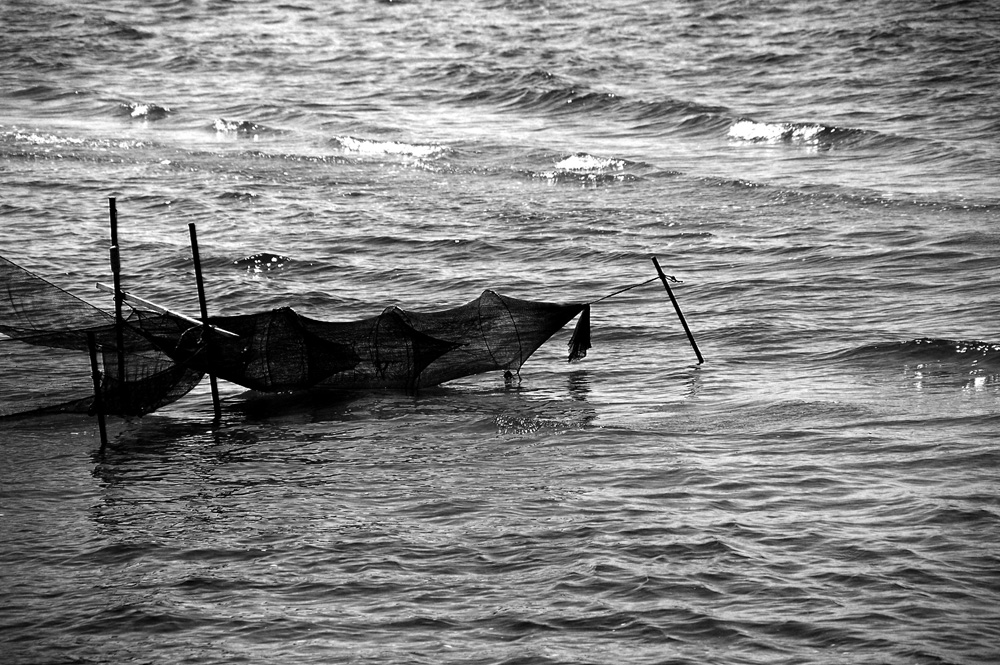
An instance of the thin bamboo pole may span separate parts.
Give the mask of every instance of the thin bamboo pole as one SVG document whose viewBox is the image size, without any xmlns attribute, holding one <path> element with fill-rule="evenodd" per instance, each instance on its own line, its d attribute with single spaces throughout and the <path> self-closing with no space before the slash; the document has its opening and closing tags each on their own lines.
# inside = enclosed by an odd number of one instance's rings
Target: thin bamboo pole
<svg viewBox="0 0 1000 665">
<path fill-rule="evenodd" d="M 201 267 L 196 227 L 192 221 L 189 225 L 190 237 L 193 257 L 202 323 L 205 328 L 209 328 L 207 304 Z M 214 409 L 217 420 L 221 419 L 221 405 L 217 380 L 214 374 L 209 374 Z M 212 340 L 209 334 L 205 339 L 209 354 L 211 352 Z"/>
<path fill-rule="evenodd" d="M 112 197 L 109 201 L 110 225 L 111 246 L 109 252 L 115 292 L 114 298 L 115 312 L 116 354 L 118 369 L 119 390 L 125 390 L 125 363 L 123 302 L 121 284 L 120 250 L 118 244 L 116 199 Z"/>
<path fill-rule="evenodd" d="M 702 364 L 704 360 L 691 331 L 676 299 L 669 286 L 668 280 L 666 276 L 663 272 L 655 256 L 652 256 L 652 260 L 661 281 L 672 303 L 690 342 L 698 358 L 698 364 Z"/>
<path fill-rule="evenodd" d="M 104 453 L 108 442 L 105 414 L 103 402 L 101 374 L 98 365 L 98 355 L 100 348 L 96 343 L 94 332 L 87 332 L 87 339 L 91 363 L 92 377 L 94 389 L 94 407 L 98 420 L 101 444 L 100 450 L 102 454 Z"/>
</svg>

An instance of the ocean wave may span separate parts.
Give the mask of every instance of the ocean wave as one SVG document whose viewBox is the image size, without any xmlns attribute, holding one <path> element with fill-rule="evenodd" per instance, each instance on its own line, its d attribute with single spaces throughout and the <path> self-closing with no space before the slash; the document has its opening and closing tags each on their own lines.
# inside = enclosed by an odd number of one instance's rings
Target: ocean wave
<svg viewBox="0 0 1000 665">
<path fill-rule="evenodd" d="M 254 192 L 242 191 L 227 191 L 218 195 L 217 198 L 221 200 L 232 200 L 244 202 L 252 201 L 260 195 Z"/>
<path fill-rule="evenodd" d="M 74 155 L 77 149 L 85 154 L 89 151 L 105 153 L 110 150 L 135 150 L 149 147 L 148 143 L 140 140 L 119 138 L 110 139 L 104 138 L 88 138 L 69 136 L 33 129 L 23 129 L 14 126 L 12 129 L 0 131 L 0 143 L 19 147 L 25 156 L 46 157 L 69 157 Z M 5 153 L 9 156 L 13 153 Z"/>
<path fill-rule="evenodd" d="M 813 123 L 800 123 L 782 122 L 776 123 L 760 122 L 740 117 L 729 129 L 728 134 L 730 139 L 755 143 L 789 143 L 823 147 L 830 147 L 876 135 L 876 133 L 852 128 L 843 128 Z"/>
<path fill-rule="evenodd" d="M 21 143 L 36 146 L 85 146 L 89 142 L 85 139 L 76 137 L 67 137 L 43 132 L 14 129 L 16 130 L 0 132 L 0 141 L 14 143 Z"/>
<path fill-rule="evenodd" d="M 121 40 L 126 41 L 143 41 L 156 37 L 156 33 L 139 28 L 133 25 L 105 17 L 87 17 L 82 21 L 80 37 L 84 39 L 88 38 Z"/>
<path fill-rule="evenodd" d="M 10 93 L 10 97 L 15 98 L 23 98 L 38 102 L 45 102 L 60 101 L 64 99 L 74 99 L 91 94 L 85 91 L 41 84 L 37 84 L 16 90 Z"/>
<path fill-rule="evenodd" d="M 733 120 L 726 115 L 726 109 L 683 100 L 665 99 L 652 101 L 630 99 L 613 92 L 588 90 L 585 86 L 571 84 L 550 89 L 526 88 L 490 88 L 465 94 L 457 101 L 462 104 L 484 103 L 506 111 L 524 111 L 554 115 L 583 115 L 604 114 L 633 123 L 637 129 L 657 128 L 688 133 L 715 132 L 729 125 Z"/>
<path fill-rule="evenodd" d="M 668 98 L 650 100 L 629 98 L 614 91 L 592 89 L 585 84 L 542 70 L 486 70 L 470 65 L 450 65 L 442 70 L 431 72 L 432 79 L 447 80 L 463 93 L 454 100 L 457 104 L 473 104 L 491 106 L 499 110 L 565 115 L 609 114 L 644 127 L 663 125 L 684 131 L 701 130 L 716 131 L 732 122 L 732 118 L 726 117 L 728 110 L 723 107 L 707 105 L 687 100 Z"/>
<path fill-rule="evenodd" d="M 269 131 L 267 127 L 248 120 L 229 120 L 222 118 L 216 118 L 213 123 L 213 129 L 220 134 L 230 134 L 240 136 L 252 136 L 255 138 L 262 133 Z"/>
<path fill-rule="evenodd" d="M 580 152 L 566 157 L 555 164 L 555 168 L 561 170 L 583 172 L 597 172 L 622 171 L 631 163 L 626 160 L 614 158 L 605 158 L 592 155 L 587 153 Z"/>
<path fill-rule="evenodd" d="M 450 150 L 445 146 L 434 144 L 415 144 L 393 141 L 383 141 L 345 136 L 337 136 L 332 139 L 333 143 L 346 152 L 354 153 L 366 156 L 387 156 L 406 157 L 420 159 L 434 159 L 445 154 Z"/>
<path fill-rule="evenodd" d="M 631 174 L 621 173 L 610 174 L 606 173 L 598 173 L 554 170 L 534 171 L 523 171 L 528 178 L 547 181 L 553 184 L 561 184 L 568 183 L 594 186 L 605 184 L 636 181 L 637 177 Z"/>
<path fill-rule="evenodd" d="M 689 99 L 668 97 L 652 98 L 631 97 L 614 90 L 598 90 L 578 81 L 543 70 L 486 69 L 471 65 L 453 65 L 430 72 L 432 78 L 446 81 L 461 91 L 452 101 L 460 105 L 481 105 L 503 112 L 516 112 L 560 116 L 601 117 L 613 122 L 630 125 L 632 131 L 655 135 L 701 136 L 728 139 L 737 143 L 801 146 L 816 150 L 828 150 L 838 148 L 863 148 L 895 151 L 901 158 L 917 163 L 940 163 L 945 158 L 958 165 L 973 161 L 979 166 L 984 157 L 978 153 L 959 150 L 943 141 L 822 122 L 762 121 L 747 117 L 726 106 L 706 104 Z"/>
<path fill-rule="evenodd" d="M 267 252 L 260 252 L 237 259 L 233 261 L 233 265 L 245 270 L 247 273 L 254 274 L 284 269 L 289 264 L 294 262 L 294 259 L 286 256 Z"/>
<path fill-rule="evenodd" d="M 526 169 L 519 172 L 529 178 L 545 180 L 555 184 L 562 183 L 577 183 L 586 186 L 639 180 L 638 176 L 627 170 L 638 165 L 622 158 L 596 156 L 585 152 L 579 152 L 564 157 L 555 162 L 551 169 L 537 170 Z"/>
<path fill-rule="evenodd" d="M 956 340 L 936 338 L 917 338 L 913 340 L 872 344 L 834 354 L 835 359 L 868 361 L 881 360 L 925 366 L 956 364 L 964 367 L 984 369 L 1000 369 L 1000 344 L 975 340 Z"/>
<path fill-rule="evenodd" d="M 167 117 L 173 113 L 172 109 L 153 103 L 131 102 L 120 102 L 118 106 L 120 115 L 126 115 L 131 118 L 145 120 L 159 120 Z"/>
</svg>

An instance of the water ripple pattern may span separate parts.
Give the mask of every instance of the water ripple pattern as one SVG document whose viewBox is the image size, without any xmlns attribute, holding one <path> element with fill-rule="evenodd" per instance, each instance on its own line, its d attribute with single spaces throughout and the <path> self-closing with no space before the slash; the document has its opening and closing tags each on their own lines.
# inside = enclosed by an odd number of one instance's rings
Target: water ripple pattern
<svg viewBox="0 0 1000 665">
<path fill-rule="evenodd" d="M 198 315 L 187 224 L 196 223 L 210 311 L 227 315 L 287 306 L 314 318 L 345 321 L 376 315 L 388 306 L 428 312 L 464 304 L 486 289 L 529 300 L 592 303 L 592 348 L 582 362 L 566 363 L 567 328 L 540 349 L 511 380 L 489 373 L 410 394 L 262 395 L 222 382 L 223 418 L 214 425 L 207 381 L 175 404 L 137 420 L 110 419 L 111 443 L 102 456 L 95 421 L 83 414 L 0 419 L 0 662 L 13 665 L 40 663 L 566 663 L 987 665 L 1000 661 L 1000 331 L 997 326 L 1000 265 L 1000 14 L 986 2 L 675 2 L 346 0 L 341 3 L 6 0 L 0 9 L 0 255 L 102 308 L 113 305 L 93 284 L 108 281 L 108 197 L 117 199 L 124 288 L 183 313 Z M 38 395 L 59 395 L 90 382 L 88 360 L 26 348 L 0 336 L 0 417 Z M 597 300 L 656 277 L 649 257 L 662 263 L 707 362 L 699 365 L 659 281 Z"/>
</svg>

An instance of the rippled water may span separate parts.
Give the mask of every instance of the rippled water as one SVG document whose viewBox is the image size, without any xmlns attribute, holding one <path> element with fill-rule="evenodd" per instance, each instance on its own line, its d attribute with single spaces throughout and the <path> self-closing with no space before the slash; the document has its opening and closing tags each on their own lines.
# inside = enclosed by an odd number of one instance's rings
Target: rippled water
<svg viewBox="0 0 1000 665">
<path fill-rule="evenodd" d="M 461 305 L 485 289 L 536 300 L 591 301 L 654 276 L 650 255 L 683 283 L 673 287 L 707 362 L 699 366 L 663 290 L 656 282 L 593 305 L 593 349 L 583 362 L 566 364 L 564 330 L 533 356 L 512 386 L 489 374 L 408 395 L 386 392 L 308 398 L 249 394 L 223 383 L 223 421 L 214 427 L 207 385 L 141 421 L 111 421 L 112 445 L 100 455 L 95 423 L 84 415 L 0 420 L 0 660 L 6 663 L 114 662 L 837 663 L 993 663 L 1000 657 L 999 336 L 996 303 L 1000 242 L 999 13 L 986 2 L 745 3 L 544 1 L 279 3 L 275 2 L 13 2 L 0 6 L 0 255 L 101 306 L 110 305 L 92 283 L 108 280 L 108 197 L 117 199 L 126 289 L 183 311 L 197 312 L 186 224 L 197 223 L 211 310 L 224 315 L 287 305 L 317 318 L 349 321 L 396 304 L 418 310 Z M 24 399 L 87 387 L 87 359 L 53 357 L 0 341 L 2 411 Z"/>
</svg>

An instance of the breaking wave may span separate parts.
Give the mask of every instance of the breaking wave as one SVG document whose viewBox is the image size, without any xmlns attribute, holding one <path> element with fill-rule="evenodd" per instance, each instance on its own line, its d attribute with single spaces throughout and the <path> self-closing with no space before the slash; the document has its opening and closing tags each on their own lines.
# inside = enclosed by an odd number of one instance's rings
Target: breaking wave
<svg viewBox="0 0 1000 665">
<path fill-rule="evenodd" d="M 16 156 L 43 159 L 65 159 L 69 158 L 92 159 L 99 157 L 103 159 L 111 159 L 107 153 L 112 150 L 121 151 L 135 150 L 152 147 L 149 142 L 134 139 L 118 138 L 96 138 L 71 136 L 34 129 L 13 128 L 0 131 L 0 145 L 5 156 L 12 157 Z"/>
<path fill-rule="evenodd" d="M 357 138 L 349 136 L 338 136 L 331 140 L 337 147 L 346 152 L 367 156 L 392 156 L 421 159 L 433 159 L 448 153 L 448 148 L 437 144 L 414 144 L 392 141 L 382 141 L 370 139 Z"/>
<path fill-rule="evenodd" d="M 543 70 L 521 71 L 485 69 L 471 64 L 456 64 L 433 73 L 430 78 L 450 83 L 463 92 L 452 101 L 460 105 L 486 106 L 498 111 L 538 114 L 562 117 L 571 116 L 627 124 L 630 130 L 655 135 L 704 136 L 717 137 L 750 144 L 776 144 L 805 146 L 819 149 L 868 147 L 908 149 L 917 161 L 930 161 L 954 155 L 955 149 L 929 138 L 891 134 L 855 127 L 845 127 L 822 122 L 760 121 L 745 116 L 738 109 L 667 96 L 631 97 L 614 90 L 596 90 L 583 83 Z"/>
<path fill-rule="evenodd" d="M 876 136 L 876 133 L 857 129 L 829 126 L 821 124 L 784 122 L 778 123 L 762 122 L 741 118 L 730 127 L 728 133 L 729 138 L 739 141 L 767 143 L 789 143 L 825 147 L 855 142 L 866 137 Z"/>
<path fill-rule="evenodd" d="M 217 118 L 213 123 L 213 128 L 217 133 L 240 136 L 255 136 L 270 131 L 269 128 L 249 120 L 229 120 L 222 118 Z"/>
<path fill-rule="evenodd" d="M 625 159 L 601 157 L 581 152 L 564 157 L 553 164 L 552 168 L 538 171 L 528 170 L 523 172 L 530 178 L 549 181 L 555 184 L 560 183 L 578 183 L 584 185 L 595 185 L 599 184 L 632 181 L 637 179 L 636 175 L 627 170 L 637 165 Z"/>
<path fill-rule="evenodd" d="M 561 160 L 555 164 L 555 168 L 568 171 L 593 172 L 623 171 L 630 164 L 627 160 L 612 158 L 604 158 L 584 153 L 576 153 Z"/>
<path fill-rule="evenodd" d="M 173 113 L 170 108 L 153 103 L 129 102 L 121 102 L 118 107 L 120 115 L 124 115 L 133 119 L 144 120 L 159 120 L 167 117 Z"/>
</svg>

